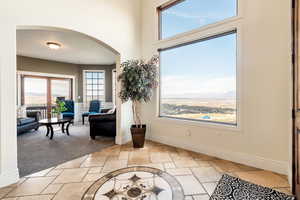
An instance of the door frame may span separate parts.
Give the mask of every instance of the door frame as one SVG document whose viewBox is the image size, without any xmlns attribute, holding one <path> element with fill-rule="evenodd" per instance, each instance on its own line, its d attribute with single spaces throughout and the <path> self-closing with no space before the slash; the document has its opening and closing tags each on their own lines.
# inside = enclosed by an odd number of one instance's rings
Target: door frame
<svg viewBox="0 0 300 200">
<path fill-rule="evenodd" d="M 298 45 L 299 37 L 299 0 L 292 0 L 292 66 L 293 88 L 293 97 L 292 124 L 293 128 L 292 133 L 292 193 L 297 196 L 295 198 L 300 199 L 300 184 L 297 177 L 299 176 L 298 164 L 299 164 L 296 159 L 297 158 L 299 157 L 299 153 L 298 149 L 299 147 L 297 130 L 296 123 L 296 114 L 298 110 L 297 106 L 298 106 L 299 102 L 298 101 L 298 88 L 299 76 L 298 78 L 299 66 L 298 51 L 299 43 Z"/>
</svg>

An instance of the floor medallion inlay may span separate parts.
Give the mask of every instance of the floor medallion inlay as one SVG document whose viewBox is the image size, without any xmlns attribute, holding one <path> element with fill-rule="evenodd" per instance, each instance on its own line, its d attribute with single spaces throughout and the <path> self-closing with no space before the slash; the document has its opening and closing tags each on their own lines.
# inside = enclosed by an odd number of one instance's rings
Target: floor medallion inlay
<svg viewBox="0 0 300 200">
<path fill-rule="evenodd" d="M 122 169 L 109 173 L 96 181 L 87 191 L 81 200 L 150 200 L 154 199 L 163 200 L 183 200 L 184 198 L 183 190 L 176 178 L 165 172 L 159 169 L 147 167 L 131 167 Z"/>
</svg>

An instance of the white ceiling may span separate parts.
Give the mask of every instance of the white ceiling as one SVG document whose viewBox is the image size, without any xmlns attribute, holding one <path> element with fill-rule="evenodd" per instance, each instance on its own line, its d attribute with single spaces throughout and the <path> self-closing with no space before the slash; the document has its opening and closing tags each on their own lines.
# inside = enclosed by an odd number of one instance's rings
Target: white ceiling
<svg viewBox="0 0 300 200">
<path fill-rule="evenodd" d="M 17 55 L 50 60 L 71 63 L 78 64 L 109 65 L 115 63 L 115 55 L 112 51 L 105 47 L 99 42 L 79 33 L 70 31 L 42 30 L 17 30 Z M 55 42 L 61 44 L 61 48 L 57 50 L 53 50 L 47 47 L 46 44 L 48 42 Z"/>
</svg>

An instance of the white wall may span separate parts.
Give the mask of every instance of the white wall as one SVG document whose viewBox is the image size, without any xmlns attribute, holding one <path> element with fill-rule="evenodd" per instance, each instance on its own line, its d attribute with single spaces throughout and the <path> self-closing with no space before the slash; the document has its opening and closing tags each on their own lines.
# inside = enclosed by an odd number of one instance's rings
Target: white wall
<svg viewBox="0 0 300 200">
<path fill-rule="evenodd" d="M 152 103 L 142 106 L 144 121 L 147 121 L 149 126 L 148 137 L 153 140 L 212 155 L 234 161 L 285 174 L 288 174 L 289 150 L 289 136 L 291 132 L 291 53 L 291 4 L 289 0 L 238 0 L 241 7 L 241 17 L 237 22 L 242 25 L 239 29 L 241 42 L 239 46 L 241 55 L 239 67 L 240 73 L 240 84 L 241 122 L 240 130 L 228 129 L 221 126 L 208 126 L 190 122 L 182 123 L 176 120 L 161 119 L 157 117 L 157 96 L 153 97 Z M 157 18 L 156 7 L 166 0 L 143 0 L 142 7 L 143 20 L 142 53 L 144 58 L 148 58 L 156 53 L 156 48 L 169 42 L 157 42 Z M 190 33 L 176 39 L 181 43 L 186 38 L 193 37 L 198 33 Z M 188 131 L 192 132 L 191 136 L 187 136 Z"/>
<path fill-rule="evenodd" d="M 140 57 L 140 0 L 91 0 L 87 1 L 77 0 L 53 0 L 49 1 L 31 0 L 22 1 L 14 0 L 2 0 L 0 3 L 0 22 L 1 26 L 0 37 L 0 106 L 0 187 L 14 182 L 18 180 L 17 157 L 16 134 L 16 78 L 16 30 L 17 26 L 25 26 L 29 25 L 36 26 L 49 26 L 69 29 L 83 33 L 102 41 L 113 48 L 121 54 L 121 60 Z M 118 144 L 124 142 L 130 138 L 128 134 L 128 127 L 131 117 L 129 109 L 127 108 L 128 104 L 124 104 L 121 109 L 118 109 L 118 129 L 121 133 L 117 139 Z M 117 71 L 121 70 L 117 67 Z"/>
</svg>

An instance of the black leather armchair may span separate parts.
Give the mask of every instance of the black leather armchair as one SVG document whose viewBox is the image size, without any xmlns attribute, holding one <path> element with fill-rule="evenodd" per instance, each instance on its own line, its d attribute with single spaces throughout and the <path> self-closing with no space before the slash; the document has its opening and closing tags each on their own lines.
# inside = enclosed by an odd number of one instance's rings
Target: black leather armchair
<svg viewBox="0 0 300 200">
<path fill-rule="evenodd" d="M 100 114 L 93 114 L 89 115 L 90 131 L 90 138 L 94 140 L 96 136 L 104 136 L 115 137 L 116 135 L 116 112 L 115 108 L 114 111 L 106 109 L 102 109 Z"/>
<path fill-rule="evenodd" d="M 17 134 L 20 134 L 28 131 L 32 129 L 38 130 L 39 126 L 39 121 L 40 115 L 41 115 L 39 111 L 27 111 L 26 113 L 27 117 L 25 118 L 17 118 Z"/>
</svg>

